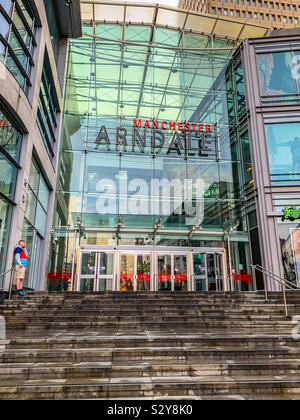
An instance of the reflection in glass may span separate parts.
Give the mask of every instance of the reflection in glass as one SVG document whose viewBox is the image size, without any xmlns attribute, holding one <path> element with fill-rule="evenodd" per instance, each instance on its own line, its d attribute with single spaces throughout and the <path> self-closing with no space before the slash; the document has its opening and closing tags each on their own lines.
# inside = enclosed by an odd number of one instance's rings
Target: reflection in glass
<svg viewBox="0 0 300 420">
<path fill-rule="evenodd" d="M 135 257 L 136 256 L 127 254 L 125 255 L 121 255 L 121 261 L 120 282 L 120 291 L 127 291 L 134 290 L 134 263 Z"/>
<path fill-rule="evenodd" d="M 150 290 L 151 267 L 151 259 L 150 255 L 137 255 L 137 290 L 139 291 L 146 290 Z"/>
<path fill-rule="evenodd" d="M 299 132 L 300 128 L 300 123 L 285 123 L 283 124 L 269 124 L 265 126 L 267 139 L 268 150 L 270 169 L 273 183 L 299 183 L 300 177 L 300 136 Z"/>
<path fill-rule="evenodd" d="M 81 269 L 81 274 L 84 275 L 95 275 L 96 254 L 94 253 L 84 253 L 82 254 Z"/>
<path fill-rule="evenodd" d="M 187 289 L 187 256 L 185 255 L 174 255 L 174 290 L 177 291 L 186 291 Z"/>
<path fill-rule="evenodd" d="M 158 258 L 158 290 L 162 291 L 171 290 L 172 285 L 171 282 L 171 275 L 172 271 L 171 262 L 171 255 L 159 255 Z"/>
</svg>

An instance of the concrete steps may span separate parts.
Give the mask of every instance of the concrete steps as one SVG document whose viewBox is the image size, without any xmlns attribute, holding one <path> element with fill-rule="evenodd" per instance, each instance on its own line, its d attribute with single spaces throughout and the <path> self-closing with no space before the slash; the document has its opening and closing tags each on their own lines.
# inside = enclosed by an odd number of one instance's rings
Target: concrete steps
<svg viewBox="0 0 300 420">
<path fill-rule="evenodd" d="M 0 399 L 192 399 L 300 399 L 300 341 L 292 338 L 292 328 L 296 325 L 285 315 L 280 293 L 271 293 L 269 302 L 264 302 L 264 295 L 260 293 L 140 293 L 39 293 L 15 299 L 0 306 L 0 315 L 5 316 L 7 325 L 7 340 L 0 342 Z M 300 315 L 300 292 L 287 293 L 290 314 Z"/>
</svg>

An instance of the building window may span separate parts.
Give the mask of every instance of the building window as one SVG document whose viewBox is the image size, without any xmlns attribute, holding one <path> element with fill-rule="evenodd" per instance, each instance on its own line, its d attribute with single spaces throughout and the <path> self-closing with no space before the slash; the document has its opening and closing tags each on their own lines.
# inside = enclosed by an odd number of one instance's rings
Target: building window
<svg viewBox="0 0 300 420">
<path fill-rule="evenodd" d="M 261 12 L 260 14 L 260 19 L 263 20 L 264 20 L 264 16 Z"/>
<path fill-rule="evenodd" d="M 257 19 L 258 17 L 257 13 L 255 11 L 254 15 L 254 19 Z"/>
<path fill-rule="evenodd" d="M 272 101 L 275 101 L 275 96 L 284 104 L 295 102 L 299 103 L 298 94 L 297 80 L 294 78 L 297 70 L 293 61 L 291 52 L 279 52 L 281 53 L 259 54 L 258 57 L 258 67 L 261 90 L 262 97 L 265 97 L 265 101 L 268 97 L 272 97 Z"/>
<path fill-rule="evenodd" d="M 252 12 L 248 12 L 248 16 L 251 20 L 252 16 Z"/>
<path fill-rule="evenodd" d="M 274 5 L 272 1 L 270 4 L 270 8 L 273 9 L 274 7 Z"/>
<path fill-rule="evenodd" d="M 34 159 L 31 163 L 26 202 L 25 215 L 22 238 L 26 241 L 28 251 L 30 255 L 29 265 L 27 271 L 24 283 L 25 286 L 35 289 L 40 275 L 38 268 L 40 264 L 40 252 L 42 248 L 42 240 L 45 235 L 48 204 L 50 192 L 48 185 L 35 160 Z"/>
<path fill-rule="evenodd" d="M 17 175 L 19 166 L 18 166 L 22 137 L 22 134 L 14 127 L 6 113 L 2 112 L 0 108 L 0 274 L 5 271 L 7 247 L 10 230 L 11 217 L 14 200 Z M 0 287 L 2 287 L 3 281 L 3 276 L 0 280 Z"/>
<path fill-rule="evenodd" d="M 216 8 L 214 7 L 212 7 L 212 14 L 216 14 Z"/>
<path fill-rule="evenodd" d="M 228 9 L 224 9 L 223 13 L 225 16 L 228 15 Z"/>
<path fill-rule="evenodd" d="M 35 34 L 35 17 L 28 0 L 6 0 L 1 2 L 0 9 L 0 59 L 6 66 L 16 79 L 23 90 L 27 93 L 30 85 L 30 79 L 31 69 L 34 64 L 33 59 L 33 50 L 36 45 Z"/>
<path fill-rule="evenodd" d="M 238 10 L 236 10 L 236 16 L 239 17 L 240 17 L 240 11 Z"/>
<path fill-rule="evenodd" d="M 285 184 L 299 184 L 300 178 L 300 138 L 299 134 L 300 130 L 300 123 L 285 123 L 281 124 L 266 124 L 266 133 L 269 161 L 271 179 L 271 183 L 276 185 Z"/>
<path fill-rule="evenodd" d="M 269 14 L 266 14 L 265 16 L 265 20 L 268 21 L 269 21 Z"/>
<path fill-rule="evenodd" d="M 230 15 L 233 16 L 234 16 L 234 11 L 232 10 L 230 10 Z"/>
<path fill-rule="evenodd" d="M 54 82 L 52 74 L 48 54 L 46 50 L 44 60 L 41 83 L 41 87 L 40 91 L 38 107 L 37 118 L 37 123 L 45 145 L 49 155 L 51 158 L 54 154 L 53 149 L 54 142 L 56 141 L 55 135 L 55 131 L 57 126 L 56 119 L 59 108 Z"/>
<path fill-rule="evenodd" d="M 284 15 L 283 18 L 283 23 L 287 23 L 287 19 Z"/>
<path fill-rule="evenodd" d="M 299 21 L 297 17 L 295 17 L 295 24 L 298 24 L 299 22 Z"/>
</svg>

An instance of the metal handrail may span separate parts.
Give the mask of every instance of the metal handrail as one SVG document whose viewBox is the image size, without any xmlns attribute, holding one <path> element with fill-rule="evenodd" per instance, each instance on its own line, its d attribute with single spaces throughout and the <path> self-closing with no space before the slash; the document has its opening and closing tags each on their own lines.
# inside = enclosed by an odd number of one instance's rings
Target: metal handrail
<svg viewBox="0 0 300 420">
<path fill-rule="evenodd" d="M 284 303 L 285 311 L 287 317 L 289 316 L 286 297 L 286 288 L 289 290 L 300 290 L 300 288 L 288 281 L 284 279 L 273 273 L 267 269 L 259 265 L 251 265 L 253 272 L 253 273 L 256 278 L 255 271 L 256 270 L 260 271 L 263 275 L 265 294 L 265 300 L 269 302 L 268 295 L 268 290 L 266 280 L 266 276 L 270 277 L 271 278 L 281 285 L 281 291 L 282 289 Z"/>
<path fill-rule="evenodd" d="M 256 268 L 264 271 L 271 276 L 276 278 L 280 283 L 285 285 L 290 290 L 300 290 L 300 288 L 296 285 L 287 280 L 282 278 L 274 273 L 273 273 L 269 270 L 265 268 L 260 265 L 256 265 Z"/>
<path fill-rule="evenodd" d="M 12 275 L 10 279 L 9 290 L 9 300 L 11 299 L 12 283 L 12 277 L 13 277 Z M 12 267 L 4 273 L 0 274 L 0 278 L 6 275 L 14 269 L 14 265 L 12 265 Z"/>
</svg>

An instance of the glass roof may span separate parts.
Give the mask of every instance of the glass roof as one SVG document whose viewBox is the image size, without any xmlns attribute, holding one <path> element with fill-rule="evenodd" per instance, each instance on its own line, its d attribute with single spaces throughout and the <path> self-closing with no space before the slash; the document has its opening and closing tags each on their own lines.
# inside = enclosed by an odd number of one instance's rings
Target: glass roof
<svg viewBox="0 0 300 420">
<path fill-rule="evenodd" d="M 181 31 L 207 34 L 239 41 L 251 37 L 262 37 L 267 36 L 269 32 L 269 28 L 264 26 L 238 21 L 220 16 L 205 14 L 190 10 L 169 7 L 164 5 L 141 3 L 120 3 L 95 0 L 81 0 L 81 4 L 82 18 L 83 22 L 89 21 L 124 24 L 128 23 L 132 24 L 145 25 L 175 29 Z"/>
</svg>

